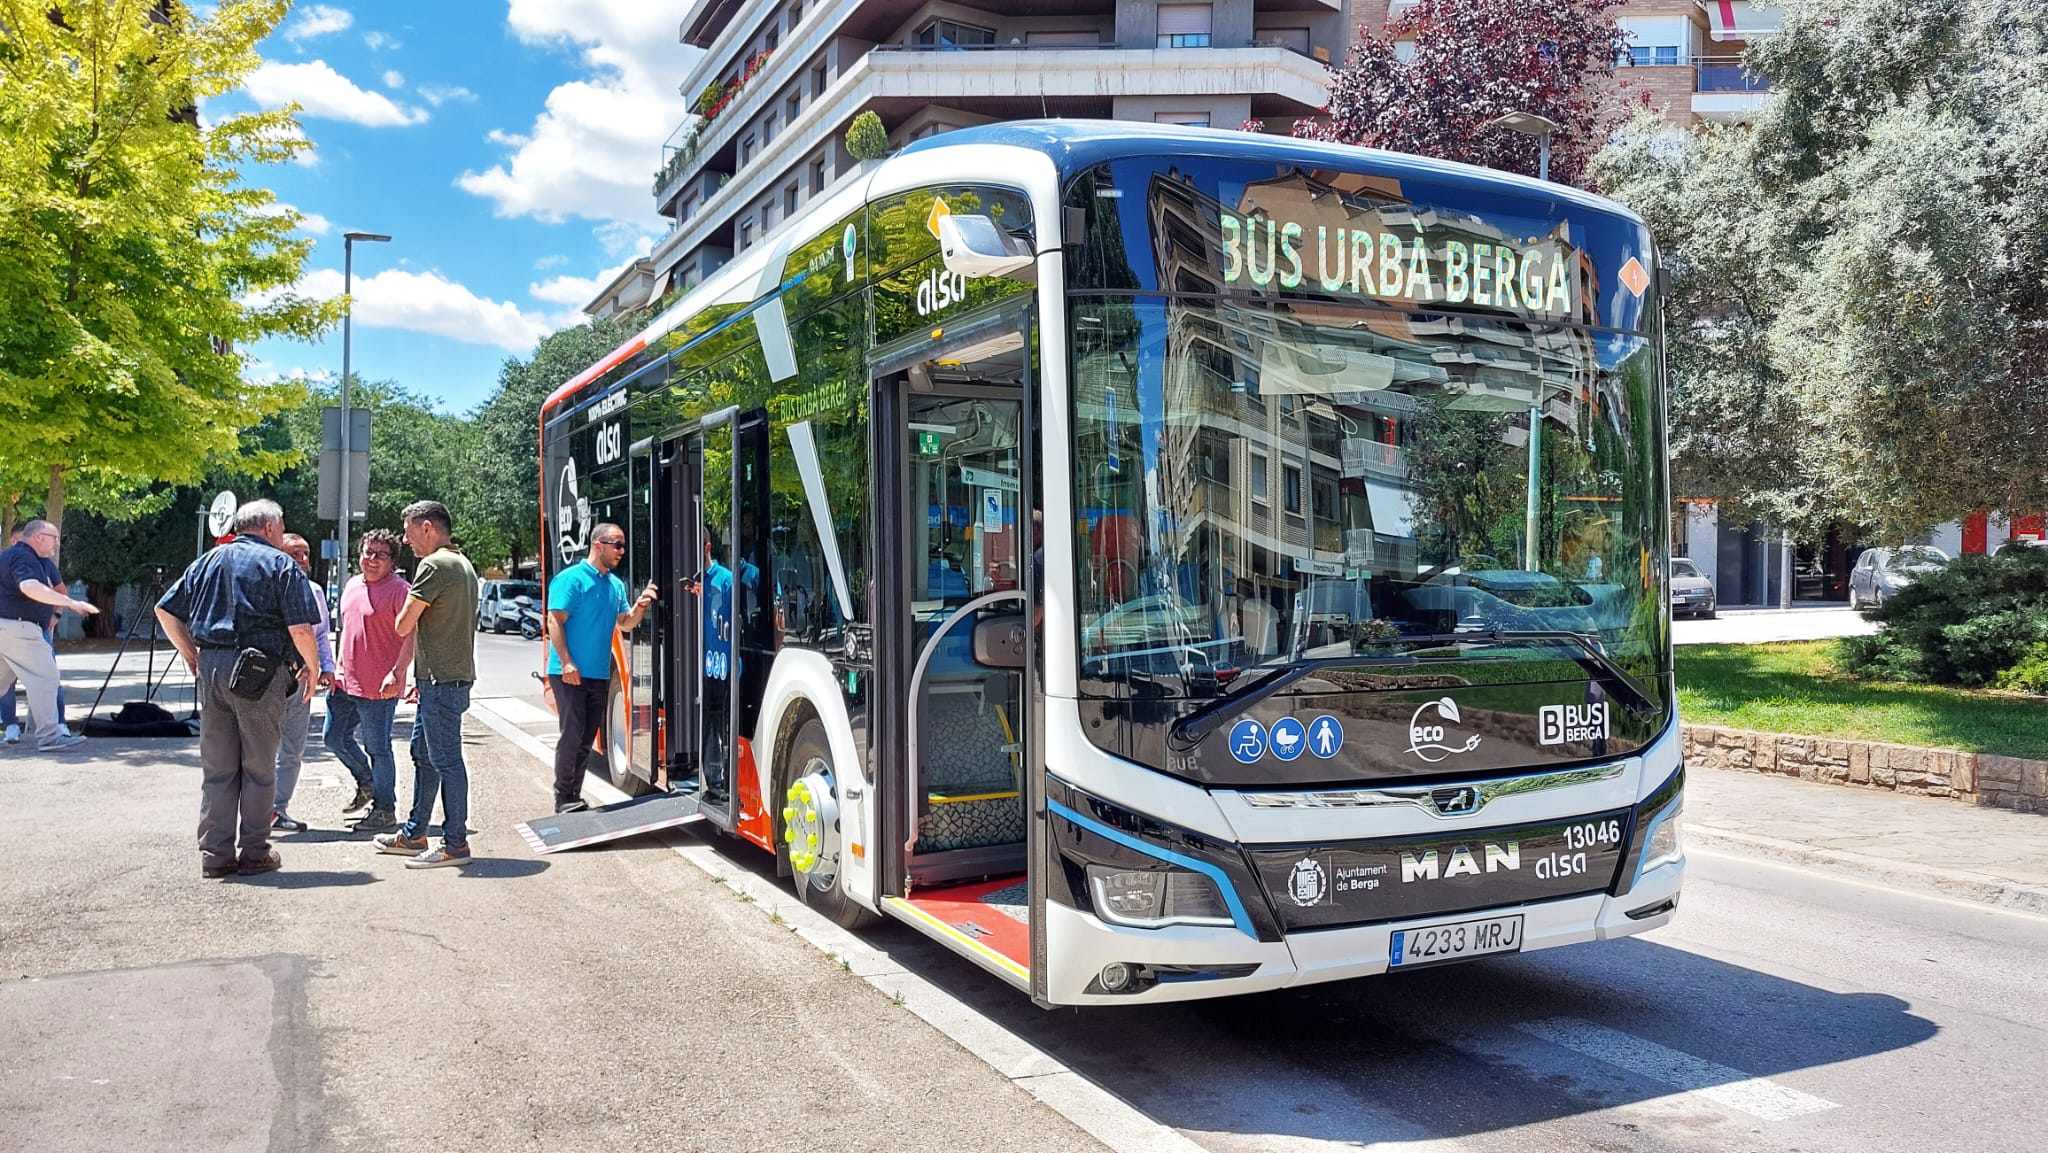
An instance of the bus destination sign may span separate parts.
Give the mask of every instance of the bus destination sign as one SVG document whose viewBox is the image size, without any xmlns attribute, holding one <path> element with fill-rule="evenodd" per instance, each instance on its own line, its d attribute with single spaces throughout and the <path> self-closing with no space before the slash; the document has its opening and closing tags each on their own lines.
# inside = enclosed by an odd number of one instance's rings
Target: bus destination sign
<svg viewBox="0 0 2048 1153">
<path fill-rule="evenodd" d="M 1245 216 L 1223 211 L 1219 225 L 1223 282 L 1231 286 L 1314 290 L 1318 285 L 1325 293 L 1371 297 L 1391 302 L 1464 304 L 1505 309 L 1553 319 L 1569 318 L 1575 310 L 1576 256 L 1554 243 L 1518 244 L 1501 237 L 1486 239 L 1446 226 L 1443 233 L 1459 232 L 1464 238 L 1428 237 L 1418 227 L 1397 231 L 1302 224 L 1265 215 Z"/>
</svg>

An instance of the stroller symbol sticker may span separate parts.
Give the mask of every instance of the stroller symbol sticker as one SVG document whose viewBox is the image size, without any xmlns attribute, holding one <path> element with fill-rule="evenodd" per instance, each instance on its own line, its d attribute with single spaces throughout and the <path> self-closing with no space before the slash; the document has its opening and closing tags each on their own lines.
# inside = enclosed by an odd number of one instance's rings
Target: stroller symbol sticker
<svg viewBox="0 0 2048 1153">
<path fill-rule="evenodd" d="M 1291 761 L 1299 757 L 1307 741 L 1307 733 L 1302 723 L 1294 717 L 1286 717 L 1275 722 L 1271 728 L 1270 739 L 1274 755 L 1284 761 Z"/>
<path fill-rule="evenodd" d="M 1230 731 L 1229 742 L 1231 755 L 1241 763 L 1250 764 L 1262 758 L 1266 750 L 1267 736 L 1265 728 L 1256 720 L 1246 719 L 1238 722 Z"/>
</svg>

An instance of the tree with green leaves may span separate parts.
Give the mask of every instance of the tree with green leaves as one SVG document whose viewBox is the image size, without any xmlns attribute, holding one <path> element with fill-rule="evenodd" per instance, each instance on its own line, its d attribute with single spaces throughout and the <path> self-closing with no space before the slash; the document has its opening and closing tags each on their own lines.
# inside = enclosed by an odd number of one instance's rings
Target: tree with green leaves
<svg viewBox="0 0 2048 1153">
<path fill-rule="evenodd" d="M 155 482 L 197 483 L 210 464 L 241 453 L 240 431 L 297 402 L 293 389 L 247 382 L 239 347 L 271 336 L 314 338 L 340 317 L 340 302 L 310 302 L 291 293 L 311 243 L 293 236 L 301 217 L 276 208 L 271 192 L 242 183 L 241 167 L 285 162 L 309 148 L 291 109 L 240 114 L 202 125 L 196 107 L 237 87 L 258 62 L 255 46 L 285 16 L 286 0 L 223 0 L 204 16 L 178 1 L 111 3 L 100 0 L 0 0 L 0 445 L 0 505 L 36 504 L 50 520 L 61 520 L 67 502 L 115 513 Z M 243 461 L 265 472 L 283 464 L 276 458 Z"/>
<path fill-rule="evenodd" d="M 1749 46 L 1745 66 L 1769 80 L 1772 94 L 1754 124 L 1679 138 L 1638 123 L 1596 162 L 1595 182 L 1648 218 L 1675 273 L 1669 309 L 1678 476 L 1713 481 L 1712 492 L 1816 540 L 1830 521 L 1848 519 L 1894 540 L 1985 506 L 2022 510 L 2048 506 L 2048 278 L 2048 176 L 2038 160 L 2048 146 L 2048 9 L 2035 0 L 1785 0 L 1783 28 Z"/>
<path fill-rule="evenodd" d="M 462 474 L 460 496 L 451 505 L 459 522 L 489 527 L 499 540 L 491 556 L 506 558 L 510 568 L 539 552 L 539 457 L 538 428 L 541 405 L 554 390 L 629 339 L 634 333 L 616 320 L 600 319 L 553 333 L 542 340 L 528 360 L 507 359 L 501 368 L 498 389 L 473 415 L 474 429 Z"/>
</svg>

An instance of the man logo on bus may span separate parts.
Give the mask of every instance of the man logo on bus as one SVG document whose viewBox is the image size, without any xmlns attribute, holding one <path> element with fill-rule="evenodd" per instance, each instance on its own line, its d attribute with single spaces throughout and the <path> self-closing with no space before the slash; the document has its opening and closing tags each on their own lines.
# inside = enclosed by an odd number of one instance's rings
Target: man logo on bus
<svg viewBox="0 0 2048 1153">
<path fill-rule="evenodd" d="M 1423 703 L 1411 716 L 1410 731 L 1411 742 L 1409 751 L 1429 763 L 1439 762 L 1452 755 L 1472 751 L 1482 742 L 1479 735 L 1470 736 L 1460 745 L 1449 745 L 1445 741 L 1456 739 L 1454 735 L 1447 735 L 1446 723 L 1453 726 L 1462 722 L 1456 702 L 1450 696 Z M 1425 716 L 1433 711 L 1435 716 Z"/>
<path fill-rule="evenodd" d="M 1287 888 L 1289 897 L 1297 906 L 1304 907 L 1312 906 L 1322 901 L 1327 891 L 1327 875 L 1319 861 L 1312 857 L 1305 857 L 1293 867 L 1289 875 Z"/>
<path fill-rule="evenodd" d="M 589 549 L 588 538 L 591 520 L 589 501 L 579 495 L 575 465 L 572 457 L 565 463 L 557 488 L 556 524 L 558 529 L 558 552 L 563 566 L 575 564 Z"/>
</svg>

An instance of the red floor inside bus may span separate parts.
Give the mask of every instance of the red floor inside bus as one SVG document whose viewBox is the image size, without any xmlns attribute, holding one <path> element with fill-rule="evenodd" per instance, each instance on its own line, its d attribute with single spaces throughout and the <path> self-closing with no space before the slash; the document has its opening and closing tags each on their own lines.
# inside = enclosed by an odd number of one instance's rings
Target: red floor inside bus
<svg viewBox="0 0 2048 1153">
<path fill-rule="evenodd" d="M 1030 933 L 1027 882 L 1023 873 L 972 883 L 916 890 L 910 897 L 893 902 L 929 926 L 936 928 L 995 966 L 1028 982 L 1030 961 Z"/>
</svg>

